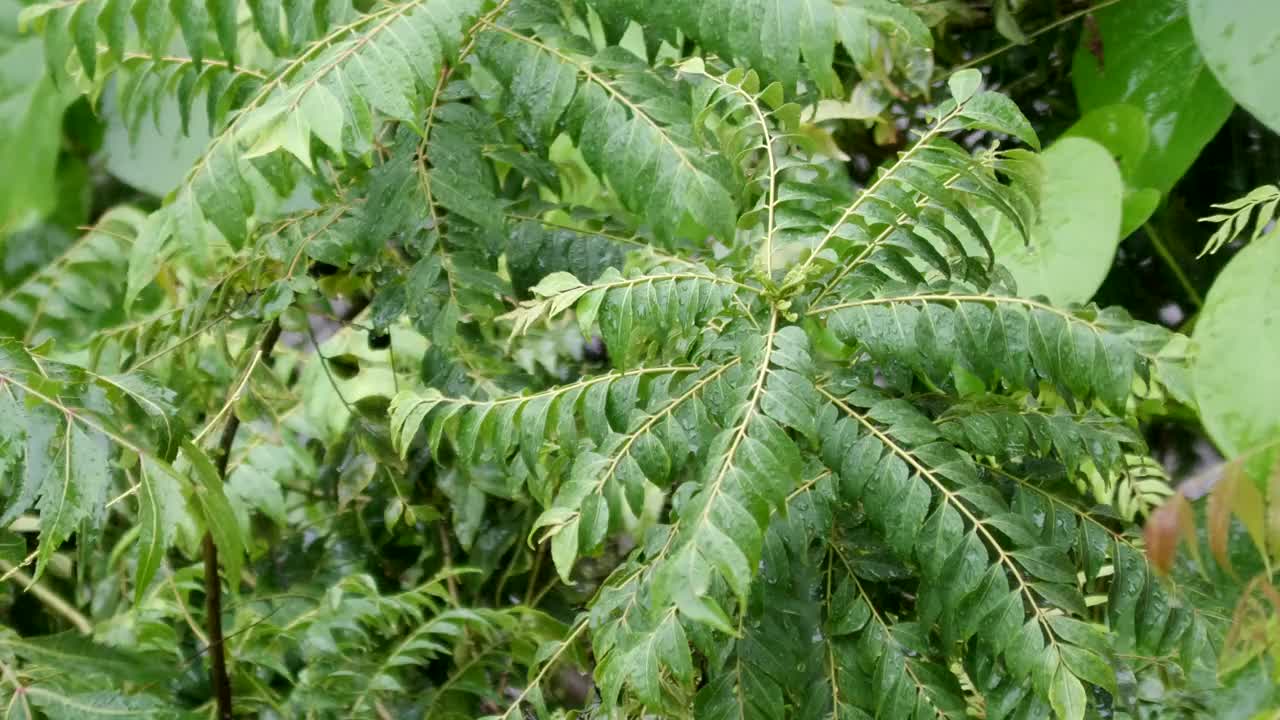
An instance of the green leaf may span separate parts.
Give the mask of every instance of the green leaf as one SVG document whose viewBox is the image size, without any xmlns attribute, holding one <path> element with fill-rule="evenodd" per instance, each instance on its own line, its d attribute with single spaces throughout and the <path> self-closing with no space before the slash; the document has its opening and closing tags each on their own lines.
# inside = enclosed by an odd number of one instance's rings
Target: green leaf
<svg viewBox="0 0 1280 720">
<path fill-rule="evenodd" d="M 1196 325 L 1194 339 L 1199 347 L 1199 355 L 1193 371 L 1195 397 L 1208 433 L 1228 457 L 1234 457 L 1269 443 L 1280 437 L 1280 409 L 1272 400 L 1280 390 L 1280 336 L 1272 330 L 1280 324 L 1280 310 L 1270 295 L 1280 275 L 1280 233 L 1273 232 L 1241 250 L 1221 273 L 1208 294 L 1203 312 Z"/>
<path fill-rule="evenodd" d="M 949 89 L 955 102 L 963 104 L 972 98 L 981 86 L 982 76 L 981 71 L 971 68 L 952 74 L 948 80 Z"/>
<path fill-rule="evenodd" d="M 106 677 L 118 682 L 163 682 L 166 677 L 166 667 L 160 657 L 147 653 L 102 645 L 71 630 L 65 633 L 21 638 L 9 633 L 0 639 L 0 646 L 7 652 L 30 661 L 63 668 L 64 672 L 75 673 L 83 677 Z"/>
<path fill-rule="evenodd" d="M 1120 3 L 1095 12 L 1103 49 L 1102 65 L 1088 47 L 1088 38 L 1083 38 L 1074 58 L 1072 76 L 1082 112 L 1118 103 L 1131 104 L 1143 110 L 1149 127 L 1162 129 L 1151 137 L 1151 147 L 1129 179 L 1135 187 L 1153 187 L 1166 194 L 1223 125 L 1234 106 L 1230 97 L 1217 83 L 1195 44 L 1184 0 L 1151 0 L 1139 3 Z"/>
<path fill-rule="evenodd" d="M 533 127 L 547 128 L 558 119 L 577 142 L 589 166 L 613 184 L 627 208 L 639 215 L 664 237 L 675 236 L 683 223 L 692 220 L 726 242 L 734 237 L 734 200 L 724 183 L 725 170 L 684 140 L 691 134 L 686 128 L 669 125 L 670 115 L 660 121 L 651 114 L 644 97 L 632 99 L 625 90 L 653 84 L 642 70 L 629 71 L 619 79 L 611 79 L 585 61 L 578 60 L 540 39 L 512 31 L 510 35 L 493 33 L 482 36 L 477 52 L 497 74 L 511 83 L 511 92 L 516 98 L 537 97 L 547 87 L 563 88 L 548 98 L 552 102 L 535 116 L 529 114 L 527 103 L 515 100 L 510 109 Z M 589 79 L 572 92 L 566 84 L 581 73 Z M 679 102 L 674 98 L 661 95 L 654 99 L 666 103 Z"/>
<path fill-rule="evenodd" d="M 219 559 L 224 571 L 223 576 L 233 589 L 239 586 L 241 569 L 247 552 L 239 522 L 223 490 L 224 479 L 220 477 L 214 464 L 201 449 L 188 442 L 183 444 L 183 455 L 191 465 L 193 475 L 190 487 L 189 505 L 199 516 L 219 551 Z"/>
<path fill-rule="evenodd" d="M 199 69 L 202 63 L 204 52 L 205 35 L 209 24 L 208 5 L 212 4 L 216 6 L 222 4 L 221 0 L 215 0 L 211 3 L 199 2 L 191 0 L 170 0 L 172 14 L 177 18 L 186 48 L 192 57 L 194 66 Z"/>
<path fill-rule="evenodd" d="M 1045 296 L 1058 305 L 1087 302 L 1101 285 L 1110 270 L 1121 236 L 1123 182 L 1116 164 L 1102 146 L 1083 138 L 1066 138 L 1055 143 L 1041 156 L 1045 174 L 1039 218 L 1027 244 L 1006 221 L 991 211 L 987 215 L 997 226 L 989 232 L 998 260 L 1009 269 L 1017 283 L 1019 292 L 1027 296 Z"/>
<path fill-rule="evenodd" d="M 1280 100 L 1263 78 L 1274 76 L 1280 71 L 1280 8 L 1267 0 L 1244 0 L 1228 4 L 1215 3 L 1210 0 L 1188 0 L 1188 15 L 1197 46 L 1204 57 L 1205 64 L 1234 99 L 1274 132 L 1280 132 Z"/>
<path fill-rule="evenodd" d="M 406 456 L 423 421 L 436 406 L 444 400 L 444 396 L 436 388 L 428 388 L 423 391 L 404 391 L 396 395 L 390 406 L 392 438 L 393 444 L 397 449 L 402 458 Z"/>
<path fill-rule="evenodd" d="M 61 117 L 69 99 L 46 72 L 45 53 L 38 38 L 20 34 L 15 21 L 22 6 L 15 0 L 4 0 L 0 5 L 0 17 L 6 18 L 0 26 L 0 60 L 8 70 L 0 78 L 0 97 L 4 97 L 4 111 L 0 113 L 0 157 L 5 158 L 5 171 L 0 182 L 0 238 L 54 210 L 58 192 L 56 169 L 61 137 Z"/>
<path fill-rule="evenodd" d="M 1053 676 L 1050 692 L 1050 697 L 1055 713 L 1063 720 L 1081 720 L 1085 717 L 1086 700 L 1084 687 L 1065 665 L 1061 665 Z"/>
<path fill-rule="evenodd" d="M 1039 139 L 1030 123 L 1018 109 L 1015 103 L 1003 94 L 987 91 L 978 91 L 970 96 L 966 101 L 960 104 L 959 115 L 976 127 L 1014 136 L 1038 151 L 1040 147 Z"/>
<path fill-rule="evenodd" d="M 40 577 L 53 554 L 70 536 L 80 524 L 98 515 L 105 504 L 109 481 L 109 446 L 106 436 L 86 430 L 77 423 L 68 420 L 56 441 L 59 445 L 57 465 L 49 474 L 41 490 L 41 497 L 37 507 L 41 516 L 40 541 L 35 576 Z"/>
<path fill-rule="evenodd" d="M 1151 138 L 1147 119 L 1140 107 L 1131 104 L 1120 103 L 1096 108 L 1087 112 L 1064 133 L 1063 137 L 1082 137 L 1090 139 L 1105 147 L 1117 160 L 1123 173 L 1127 176 L 1138 170 L 1150 145 Z"/>
<path fill-rule="evenodd" d="M 144 458 L 139 466 L 138 517 L 138 557 L 135 578 L 135 604 L 141 603 L 151 582 L 162 563 L 173 540 L 175 530 L 182 517 L 181 491 L 179 478 L 172 468 L 160 462 Z"/>
<path fill-rule="evenodd" d="M 562 581 L 567 585 L 572 585 L 571 572 L 578 554 L 579 540 L 579 520 L 574 518 L 560 528 L 552 537 L 551 547 L 552 559 Z"/>
<path fill-rule="evenodd" d="M 1099 686 L 1114 694 L 1118 692 L 1114 668 L 1096 654 L 1091 651 L 1067 645 L 1060 645 L 1059 648 L 1064 666 L 1079 678 Z"/>
<path fill-rule="evenodd" d="M 1088 112 L 1064 133 L 1063 137 L 1083 137 L 1093 140 L 1107 148 L 1118 163 L 1126 181 L 1122 221 L 1120 234 L 1121 238 L 1128 237 L 1146 222 L 1157 208 L 1162 196 L 1156 188 L 1140 188 L 1133 185 L 1133 178 L 1141 166 L 1150 144 L 1150 132 L 1144 112 L 1134 105 L 1117 104 L 1097 108 Z"/>
</svg>

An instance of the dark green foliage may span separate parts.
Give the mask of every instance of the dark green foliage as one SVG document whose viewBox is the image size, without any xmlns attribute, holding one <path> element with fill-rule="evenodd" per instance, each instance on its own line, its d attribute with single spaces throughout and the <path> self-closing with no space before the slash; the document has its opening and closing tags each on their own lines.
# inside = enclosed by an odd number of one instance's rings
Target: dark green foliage
<svg viewBox="0 0 1280 720">
<path fill-rule="evenodd" d="M 236 712 L 264 717 L 453 717 L 944 718 L 1088 718 L 1138 704 L 1134 678 L 1163 677 L 1171 689 L 1208 654 L 1219 628 L 1149 572 L 1130 522 L 1169 493 L 1142 437 L 1142 414 L 1169 395 L 1183 399 L 1181 337 L 1110 308 L 1066 307 L 1019 295 L 997 258 L 993 217 L 1030 242 L 1042 197 L 1037 132 L 1007 96 L 981 89 L 977 71 L 958 73 L 860 188 L 847 177 L 837 139 L 814 113 L 856 80 L 866 92 L 920 93 L 931 87 L 933 38 L 925 10 L 900 2 L 436 0 L 373 2 L 89 0 L 29 7 L 64 81 L 95 97 L 112 79 L 131 130 L 175 101 L 184 127 L 202 95 L 214 136 L 181 183 L 149 216 L 117 209 L 51 264 L 0 294 L 0 383 L 0 525 L 22 520 L 40 534 L 3 568 L 57 583 L 71 564 L 88 588 L 69 614 L 90 613 L 94 639 L 0 635 L 0 661 L 14 704 L 55 717 L 208 715 L 213 702 L 201 668 L 206 653 L 226 653 Z M 179 668 L 158 679 L 120 676 L 122 663 Z M 82 675 L 49 673 L 56 652 L 88 666 Z M 206 577 L 197 566 L 205 530 L 218 554 Z M 214 582 L 227 585 L 219 611 L 202 609 Z"/>
</svg>

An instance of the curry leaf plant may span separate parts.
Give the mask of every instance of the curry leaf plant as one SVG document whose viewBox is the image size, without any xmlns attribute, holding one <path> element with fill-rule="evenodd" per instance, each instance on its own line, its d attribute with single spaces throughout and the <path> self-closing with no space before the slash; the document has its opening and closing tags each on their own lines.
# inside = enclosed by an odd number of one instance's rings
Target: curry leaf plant
<svg viewBox="0 0 1280 720">
<path fill-rule="evenodd" d="M 79 589 L 41 626 L 0 630 L 0 686 L 15 717 L 265 717 L 1064 718 L 1102 717 L 1138 703 L 1136 680 L 1156 673 L 1173 687 L 1212 661 L 1217 626 L 1191 606 L 1186 590 L 1151 574 L 1131 522 L 1169 493 L 1138 424 L 1150 402 L 1185 395 L 1177 335 L 1113 309 L 1022 296 L 996 260 L 983 218 L 999 217 L 1028 241 L 1042 200 L 1038 136 L 1016 105 L 966 69 L 930 89 L 932 32 L 910 2 L 601 0 L 208 1 L 62 0 L 26 6 L 21 23 L 44 37 L 56 82 L 138 126 L 166 107 L 207 114 L 213 137 L 180 184 L 155 207 L 117 207 L 49 265 L 0 295 L 0 497 L 4 575 L 48 596 L 72 578 Z M 814 110 L 864 75 L 926 97 L 894 157 L 855 184 Z"/>
</svg>

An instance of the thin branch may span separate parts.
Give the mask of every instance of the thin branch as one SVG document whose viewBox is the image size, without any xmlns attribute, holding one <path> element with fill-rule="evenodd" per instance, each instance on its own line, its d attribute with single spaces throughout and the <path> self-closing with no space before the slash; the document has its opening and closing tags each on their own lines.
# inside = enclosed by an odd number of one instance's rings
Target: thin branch
<svg viewBox="0 0 1280 720">
<path fill-rule="evenodd" d="M 543 678 L 550 669 L 559 659 L 566 649 L 572 646 L 579 636 L 587 629 L 588 623 L 587 618 L 583 618 L 566 638 L 559 647 L 547 660 L 539 671 L 504 713 L 500 716 L 500 720 L 507 720 L 512 717 L 514 712 L 518 711 L 525 698 L 535 689 L 539 686 Z"/>
<path fill-rule="evenodd" d="M 974 58 L 959 65 L 947 68 L 942 72 L 949 74 L 965 69 L 981 65 L 1013 48 L 1027 43 L 1044 34 L 1084 16 L 1118 3 L 1122 0 L 1103 0 L 1095 5 L 1074 12 L 1064 16 L 1026 35 L 1023 43 L 1010 42 L 994 50 Z M 941 79 L 941 73 L 934 79 Z"/>
<path fill-rule="evenodd" d="M 1202 296 L 1189 279 L 1183 270 L 1151 223 L 1144 223 L 1143 228 L 1157 253 L 1173 273 L 1178 282 L 1197 309 L 1203 308 L 1204 301 Z"/>
<path fill-rule="evenodd" d="M 4 560 L 0 560 L 0 568 L 6 572 L 5 577 L 24 587 L 28 591 L 52 610 L 69 621 L 83 634 L 88 635 L 92 633 L 92 623 L 73 606 L 41 583 L 35 581 L 18 567 Z"/>
<path fill-rule="evenodd" d="M 233 720 L 233 709 L 230 680 L 226 665 L 225 640 L 222 624 L 222 608 L 221 585 L 218 570 L 218 551 L 211 532 L 207 530 L 203 539 L 204 579 L 206 599 L 206 619 L 211 655 L 211 678 L 217 705 L 217 717 L 221 720 Z M 216 461 L 218 475 L 225 483 L 228 463 L 240 423 L 239 417 L 232 411 L 229 415 L 220 440 L 220 452 Z M 277 318 L 268 328 L 253 359 L 253 365 L 268 361 L 283 331 Z M 231 407 L 243 386 L 239 386 L 229 395 L 226 407 Z M 246 382 L 253 369 L 251 366 L 245 374 Z"/>
</svg>

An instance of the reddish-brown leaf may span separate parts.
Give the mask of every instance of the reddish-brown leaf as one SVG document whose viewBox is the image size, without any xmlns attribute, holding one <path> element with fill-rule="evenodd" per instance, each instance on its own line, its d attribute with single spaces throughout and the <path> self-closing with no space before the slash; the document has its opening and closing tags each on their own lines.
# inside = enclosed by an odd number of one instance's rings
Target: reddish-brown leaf
<svg viewBox="0 0 1280 720">
<path fill-rule="evenodd" d="M 1267 495 L 1267 534 L 1270 552 L 1273 561 L 1280 561 L 1280 461 L 1274 463 L 1269 477 Z"/>
<path fill-rule="evenodd" d="M 1232 462 L 1226 466 L 1222 476 L 1209 495 L 1206 516 L 1208 540 L 1210 549 L 1218 563 L 1223 567 L 1234 574 L 1228 554 L 1228 545 L 1232 508 L 1237 491 L 1241 483 L 1242 474 L 1237 463 Z"/>
<path fill-rule="evenodd" d="M 1144 531 L 1147 556 L 1153 567 L 1162 574 L 1167 574 L 1172 567 L 1180 535 L 1179 528 L 1179 502 L 1183 497 L 1176 492 L 1148 517 Z"/>
</svg>

